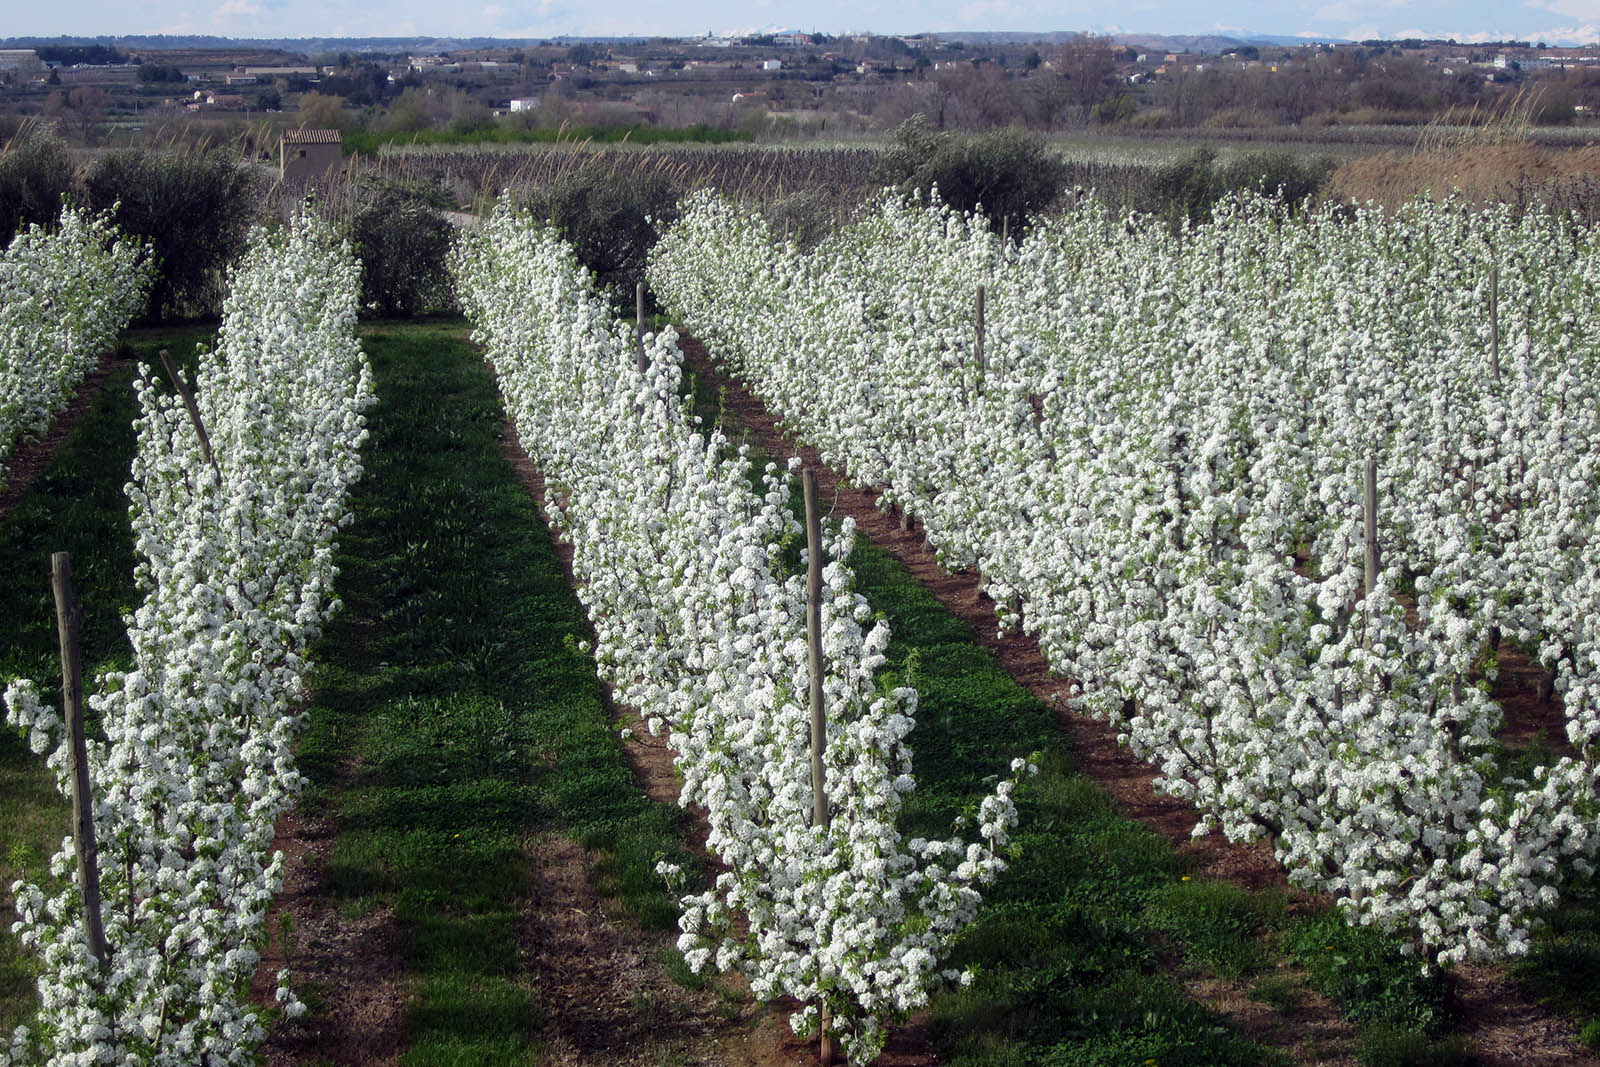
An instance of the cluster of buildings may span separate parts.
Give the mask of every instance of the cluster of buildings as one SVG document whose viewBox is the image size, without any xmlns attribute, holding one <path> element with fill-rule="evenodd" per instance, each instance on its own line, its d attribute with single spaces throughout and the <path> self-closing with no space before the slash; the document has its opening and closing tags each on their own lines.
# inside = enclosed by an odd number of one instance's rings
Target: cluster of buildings
<svg viewBox="0 0 1600 1067">
<path fill-rule="evenodd" d="M 1600 47 L 1555 49 L 1533 44 L 1473 46 L 1437 41 L 1248 45 L 1216 37 L 1186 48 L 1184 39 L 998 35 L 969 40 L 933 35 L 824 37 L 787 31 L 768 35 L 643 40 L 506 42 L 442 51 L 415 48 L 391 53 L 359 52 L 314 57 L 270 47 L 101 49 L 94 63 L 65 65 L 28 48 L 0 49 L 0 104 L 24 111 L 39 107 L 44 96 L 78 84 L 104 87 L 115 111 L 293 111 L 301 95 L 313 91 L 343 99 L 351 107 L 380 112 L 406 88 L 465 96 L 492 114 L 524 115 L 553 102 L 563 108 L 562 122 L 656 121 L 671 125 L 733 120 L 731 109 L 797 116 L 833 107 L 866 116 L 881 98 L 938 79 L 952 84 L 974 77 L 1028 88 L 1034 94 L 1055 92 L 1043 83 L 1066 85 L 1073 99 L 1093 103 L 1100 95 L 1079 90 L 1077 83 L 1095 79 L 1135 101 L 1156 98 L 1180 80 L 1197 73 L 1240 73 L 1248 79 L 1329 67 L 1350 80 L 1400 60 L 1405 69 L 1449 77 L 1476 70 L 1487 81 L 1519 81 L 1578 68 L 1600 69 Z"/>
</svg>

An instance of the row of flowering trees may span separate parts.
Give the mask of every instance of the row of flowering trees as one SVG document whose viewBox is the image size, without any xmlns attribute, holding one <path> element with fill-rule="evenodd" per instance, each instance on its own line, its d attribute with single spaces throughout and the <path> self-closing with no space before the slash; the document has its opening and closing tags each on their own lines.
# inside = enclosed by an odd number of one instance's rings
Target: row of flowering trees
<svg viewBox="0 0 1600 1067">
<path fill-rule="evenodd" d="M 8 458 L 21 440 L 43 435 L 86 374 L 114 342 L 120 330 L 141 307 L 152 277 L 149 263 L 136 244 L 120 237 L 109 219 L 67 207 L 54 230 L 32 225 L 17 234 L 0 257 L 0 490 L 5 489 Z"/>
<path fill-rule="evenodd" d="M 824 1014 L 853 1062 L 869 1062 L 883 1045 L 882 1021 L 925 1004 L 929 987 L 955 976 L 938 963 L 948 941 L 974 914 L 981 886 L 995 879 L 1016 813 L 1011 795 L 1022 761 L 980 806 L 976 840 L 903 838 L 895 825 L 905 797 L 914 787 L 906 738 L 913 725 L 917 692 L 879 680 L 890 632 L 853 588 L 848 520 L 828 533 L 821 607 L 827 717 L 824 784 L 830 819 L 816 823 L 810 764 L 805 576 L 789 549 L 800 535 L 784 469 L 757 470 L 718 432 L 702 432 L 681 393 L 681 356 L 671 330 L 648 336 L 637 351 L 633 329 L 615 322 L 570 249 L 547 230 L 503 207 L 480 231 L 462 238 L 452 259 L 460 294 L 496 372 L 522 441 L 547 478 L 552 521 L 572 546 L 579 591 L 595 627 L 597 660 L 621 701 L 640 710 L 652 730 L 667 733 L 682 779 L 681 803 L 702 806 L 710 824 L 709 848 L 727 865 L 710 890 L 684 893 L 681 945 L 692 968 L 741 968 L 758 997 L 792 996 L 804 1004 L 791 1020 L 798 1033 L 814 1034 Z M 669 880 L 681 884 L 684 872 L 662 867 Z"/>
<path fill-rule="evenodd" d="M 919 518 L 947 564 L 981 570 L 1004 621 L 1036 634 L 1056 670 L 1077 682 L 1076 705 L 1115 723 L 1123 740 L 1161 769 L 1161 786 L 1198 806 L 1197 834 L 1219 828 L 1234 840 L 1268 836 L 1294 882 L 1334 894 L 1352 919 L 1398 932 L 1435 964 L 1519 952 L 1570 870 L 1587 870 L 1595 850 L 1600 740 L 1600 448 L 1600 236 L 1547 213 L 1471 212 L 1456 204 L 1416 204 L 1396 214 L 1330 209 L 1287 221 L 1267 203 L 1244 200 L 1177 234 L 1146 219 L 1113 216 L 1090 201 L 1005 246 L 975 217 L 888 197 L 808 255 L 771 233 L 757 215 L 701 192 L 653 252 L 650 283 L 665 304 L 730 362 L 800 438 Z M 1518 778 L 1496 757 L 1503 710 L 1487 695 L 1506 641 L 1528 650 L 1552 673 L 1569 723 L 1558 755 Z M 1369 460 L 1376 466 L 1376 572 L 1368 582 L 1363 481 Z M 981 338 L 974 303 L 985 286 Z"/>
<path fill-rule="evenodd" d="M 107 958 L 97 958 L 84 931 L 83 894 L 74 880 L 53 896 L 24 881 L 13 886 L 20 918 L 13 928 L 43 963 L 37 1028 L 19 1028 L 0 1050 L 0 1063 L 17 1067 L 95 1063 L 155 1065 L 252 1064 L 264 1030 L 247 993 L 265 936 L 264 913 L 282 878 L 282 855 L 271 850 L 274 822 L 302 785 L 290 747 L 300 728 L 307 648 L 337 604 L 332 595 L 334 534 L 348 519 L 346 493 L 358 476 L 372 378 L 355 333 L 360 275 L 352 253 L 325 225 L 302 216 L 285 233 L 255 233 L 248 253 L 232 274 L 217 348 L 198 356 L 198 423 L 145 366 L 138 377 L 138 447 L 128 487 L 144 600 L 126 621 L 134 665 L 99 678 L 91 698 L 105 737 L 88 745 Z M 7 722 L 25 731 L 68 791 L 63 721 L 30 681 L 19 680 L 6 690 Z M 51 863 L 58 878 L 74 867 L 70 838 Z M 280 971 L 277 998 L 292 1015 L 301 1010 Z"/>
</svg>

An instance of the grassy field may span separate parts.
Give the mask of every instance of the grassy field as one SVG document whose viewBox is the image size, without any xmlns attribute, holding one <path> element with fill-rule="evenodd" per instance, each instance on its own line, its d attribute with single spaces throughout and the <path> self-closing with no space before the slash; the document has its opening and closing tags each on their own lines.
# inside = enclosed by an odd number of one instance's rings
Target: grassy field
<svg viewBox="0 0 1600 1067">
<path fill-rule="evenodd" d="M 589 629 L 532 502 L 501 453 L 501 411 L 490 375 L 457 324 L 441 326 L 378 326 L 365 332 L 380 402 L 370 414 L 367 474 L 352 500 L 359 522 L 341 538 L 341 614 L 319 651 L 311 725 L 299 749 L 300 764 L 314 784 L 302 807 L 332 815 L 339 828 L 323 884 L 350 914 L 391 907 L 401 930 L 400 950 L 408 975 L 405 1064 L 520 1064 L 530 1062 L 541 1042 L 539 996 L 519 949 L 518 919 L 529 906 L 529 873 L 536 835 L 561 831 L 600 855 L 601 892 L 621 900 L 633 922 L 659 929 L 674 926 L 675 907 L 653 870 L 656 855 L 684 856 L 681 812 L 647 800 L 625 764 L 592 661 L 575 649 Z"/>
</svg>

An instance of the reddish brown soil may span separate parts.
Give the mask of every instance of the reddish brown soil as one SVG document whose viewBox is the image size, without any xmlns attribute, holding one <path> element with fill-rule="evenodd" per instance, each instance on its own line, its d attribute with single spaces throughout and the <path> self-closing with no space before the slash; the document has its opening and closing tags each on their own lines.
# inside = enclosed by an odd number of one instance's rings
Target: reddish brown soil
<svg viewBox="0 0 1600 1067">
<path fill-rule="evenodd" d="M 1466 1038 L 1477 1062 L 1492 1067 L 1515 1065 L 1519 1067 L 1554 1067 L 1571 1064 L 1595 1064 L 1600 1058 L 1576 1042 L 1574 1028 L 1568 1020 L 1533 1002 L 1526 990 L 1507 976 L 1502 967 L 1462 966 L 1451 975 L 1452 1012 L 1459 1021 L 1457 1032 Z"/>
<path fill-rule="evenodd" d="M 679 334 L 687 365 L 715 389 L 725 390 L 727 409 L 748 428 L 754 440 L 775 456 L 797 455 L 818 472 L 819 497 L 855 519 L 859 531 L 897 558 L 953 612 L 972 625 L 980 644 L 990 649 L 1019 683 L 1060 710 L 1068 682 L 1052 675 L 1035 639 L 1015 632 L 1000 637 L 991 599 L 980 593 L 976 574 L 948 574 L 940 567 L 922 536 L 878 508 L 879 489 L 854 487 L 822 463 L 816 450 L 793 441 L 761 402 L 711 360 L 703 345 L 687 334 Z M 1232 845 L 1218 834 L 1196 839 L 1189 835 L 1198 817 L 1190 805 L 1154 792 L 1155 770 L 1116 743 L 1114 732 L 1103 723 L 1058 710 L 1057 721 L 1070 742 L 1079 770 L 1107 791 L 1121 810 L 1165 836 L 1206 875 L 1252 888 L 1275 887 L 1289 890 L 1292 906 L 1302 906 L 1312 898 L 1289 885 L 1267 844 Z M 1600 1058 L 1578 1044 L 1571 1023 L 1540 1006 L 1498 968 L 1461 968 L 1451 977 L 1459 1031 L 1483 1067 L 1572 1064 L 1600 1064 Z M 1237 984 L 1197 979 L 1186 984 L 1199 999 L 1226 1014 L 1250 1037 L 1291 1053 L 1297 1063 L 1348 1063 L 1348 1029 L 1329 1002 L 1306 997 L 1291 1015 L 1300 1034 L 1288 1033 L 1281 1016 L 1242 996 Z M 1529 737 L 1542 728 L 1552 742 L 1565 734 L 1559 705 L 1540 707 L 1526 691 L 1528 668 L 1517 668 L 1515 655 L 1502 656 L 1502 687 L 1509 698 L 1507 740 Z M 1323 1039 L 1331 1043 L 1327 1058 L 1320 1053 Z"/>
<path fill-rule="evenodd" d="M 1559 693 L 1542 703 L 1538 698 L 1538 691 L 1545 672 L 1530 656 L 1503 643 L 1497 655 L 1499 670 L 1491 695 L 1500 705 L 1504 714 L 1504 723 L 1498 735 L 1502 741 L 1515 748 L 1525 747 L 1538 738 L 1559 756 L 1577 756 L 1566 734 L 1567 719 Z"/>
<path fill-rule="evenodd" d="M 303 1019 L 271 1027 L 263 1058 L 267 1067 L 285 1067 L 314 1062 L 332 1062 L 344 1067 L 395 1067 L 403 1050 L 404 974 L 397 947 L 397 931 L 392 910 L 378 906 L 362 912 L 347 912 L 321 885 L 321 872 L 328 859 L 337 828 L 332 818 L 308 819 L 294 812 L 280 820 L 275 845 L 286 857 L 285 885 L 267 916 L 271 939 L 253 988 L 258 1003 L 270 1003 L 277 971 L 284 966 L 283 915 L 292 923 L 289 961 L 292 987 L 312 1009 Z"/>
<path fill-rule="evenodd" d="M 719 997 L 712 991 L 692 992 L 670 981 L 656 957 L 666 938 L 641 934 L 626 921 L 608 918 L 606 902 L 596 894 L 590 875 L 594 859 L 568 839 L 547 835 L 536 841 L 529 852 L 534 886 L 522 921 L 522 941 L 538 986 L 538 999 L 544 1014 L 542 1034 L 548 1045 L 544 1062 L 550 1065 L 648 1067 L 664 1062 L 719 1067 L 733 1063 L 718 1048 L 731 1021 L 719 1012 Z"/>
<path fill-rule="evenodd" d="M 1300 986 L 1282 1010 L 1250 997 L 1248 990 L 1251 983 L 1225 980 L 1212 975 L 1187 971 L 1180 967 L 1175 970 L 1186 990 L 1197 1000 L 1228 1018 L 1240 1034 L 1262 1045 L 1282 1051 L 1297 1067 L 1352 1067 L 1357 1062 L 1354 1055 L 1358 1035 L 1355 1027 L 1340 1016 L 1336 1006 L 1321 994 L 1303 987 L 1304 975 L 1286 967 L 1278 973 Z"/>
<path fill-rule="evenodd" d="M 6 464 L 0 496 L 0 520 L 5 517 L 54 458 L 63 441 L 82 419 L 98 393 L 112 374 L 132 364 L 132 359 L 106 354 L 95 370 L 86 375 L 66 409 L 56 419 L 43 438 L 22 444 L 15 450 Z"/>
</svg>

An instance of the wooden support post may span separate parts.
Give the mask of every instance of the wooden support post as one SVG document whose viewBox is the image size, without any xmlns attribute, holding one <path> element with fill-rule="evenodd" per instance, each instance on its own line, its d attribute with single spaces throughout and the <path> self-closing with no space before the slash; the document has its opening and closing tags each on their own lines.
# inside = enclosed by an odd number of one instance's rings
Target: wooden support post
<svg viewBox="0 0 1600 1067">
<path fill-rule="evenodd" d="M 644 305 L 645 287 L 643 282 L 638 282 L 636 286 L 636 351 L 637 369 L 641 375 L 648 371 L 648 363 L 643 340 L 644 328 Z"/>
<path fill-rule="evenodd" d="M 824 667 L 821 636 L 822 632 L 821 606 L 822 592 L 822 537 L 815 471 L 808 467 L 802 473 L 808 555 L 807 578 L 807 634 L 808 638 L 811 769 L 813 792 L 813 826 L 826 828 L 829 823 L 828 801 L 825 786 L 824 754 L 826 745 L 826 724 L 823 694 Z M 821 1007 L 819 1061 L 825 1067 L 833 1063 L 833 1049 L 828 1008 L 824 1003 Z"/>
<path fill-rule="evenodd" d="M 1365 557 L 1363 600 L 1369 600 L 1377 585 L 1379 568 L 1377 536 L 1377 513 L 1376 458 L 1370 455 L 1365 463 L 1363 496 Z M 1363 645 L 1370 648 L 1372 638 L 1370 626 Z"/>
<path fill-rule="evenodd" d="M 1500 331 L 1498 317 L 1498 265 L 1492 265 L 1490 275 L 1490 304 L 1491 350 L 1492 368 L 1497 385 L 1501 381 L 1500 358 Z"/>
<path fill-rule="evenodd" d="M 981 393 L 983 389 L 985 373 L 985 286 L 979 285 L 976 292 L 975 352 L 976 360 L 977 391 Z"/>
<path fill-rule="evenodd" d="M 159 354 L 167 374 L 183 401 L 191 421 L 197 432 L 203 456 L 206 461 L 220 477 L 220 469 L 214 456 L 206 429 L 203 424 L 196 400 L 184 381 L 166 349 L 161 349 Z"/>
<path fill-rule="evenodd" d="M 1377 535 L 1377 516 L 1376 457 L 1369 456 L 1365 464 L 1363 501 L 1364 515 L 1365 564 L 1365 591 L 1370 595 L 1377 585 L 1379 566 Z"/>
<path fill-rule="evenodd" d="M 73 806 L 74 836 L 78 881 L 83 897 L 86 932 L 91 952 L 102 967 L 110 962 L 110 954 L 102 921 L 98 853 L 93 814 L 93 797 L 89 773 L 83 711 L 81 663 L 78 638 L 81 613 L 73 597 L 72 577 L 69 553 L 57 552 L 52 555 L 52 586 L 55 600 L 62 665 L 63 711 L 69 734 L 69 756 Z"/>
</svg>

